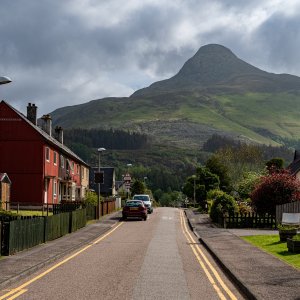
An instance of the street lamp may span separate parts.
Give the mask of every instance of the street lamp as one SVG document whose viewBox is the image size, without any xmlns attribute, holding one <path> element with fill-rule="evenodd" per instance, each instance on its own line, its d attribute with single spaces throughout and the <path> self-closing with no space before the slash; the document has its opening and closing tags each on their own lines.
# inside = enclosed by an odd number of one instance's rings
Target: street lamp
<svg viewBox="0 0 300 300">
<path fill-rule="evenodd" d="M 127 165 L 127 174 L 126 175 L 130 177 L 130 179 L 128 183 L 127 192 L 127 201 L 129 198 L 130 194 L 130 190 L 131 178 L 129 173 L 129 169 L 132 165 L 133 164 L 129 163 Z"/>
<path fill-rule="evenodd" d="M 3 76 L 1 76 L 0 79 L 0 86 L 2 84 L 6 84 L 11 82 L 12 81 L 9 77 Z"/>
<path fill-rule="evenodd" d="M 127 173 L 129 173 L 129 169 L 132 165 L 133 164 L 129 163 L 127 165 Z"/>
<path fill-rule="evenodd" d="M 195 207 L 196 199 L 196 184 L 195 186 L 196 175 L 192 175 L 193 181 L 193 199 L 194 205 Z"/>
<path fill-rule="evenodd" d="M 101 192 L 100 185 L 100 180 L 98 183 L 98 219 L 100 219 L 101 210 L 100 205 L 101 200 L 100 197 L 100 190 Z M 105 151 L 107 149 L 103 148 L 99 148 L 97 149 L 98 153 L 98 171 L 100 175 L 100 156 L 101 152 Z"/>
</svg>

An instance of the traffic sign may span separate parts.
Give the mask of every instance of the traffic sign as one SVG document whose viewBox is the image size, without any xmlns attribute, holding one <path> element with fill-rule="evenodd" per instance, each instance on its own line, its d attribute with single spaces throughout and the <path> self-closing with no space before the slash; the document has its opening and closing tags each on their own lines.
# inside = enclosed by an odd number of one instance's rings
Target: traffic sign
<svg viewBox="0 0 300 300">
<path fill-rule="evenodd" d="M 131 177 L 129 173 L 126 173 L 123 178 L 123 181 L 126 182 L 131 182 Z"/>
</svg>

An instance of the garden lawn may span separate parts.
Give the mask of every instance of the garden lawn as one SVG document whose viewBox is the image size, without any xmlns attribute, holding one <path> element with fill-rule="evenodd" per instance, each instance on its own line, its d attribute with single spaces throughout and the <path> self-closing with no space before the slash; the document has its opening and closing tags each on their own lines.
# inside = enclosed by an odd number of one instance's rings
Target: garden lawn
<svg viewBox="0 0 300 300">
<path fill-rule="evenodd" d="M 300 269 L 300 254 L 295 254 L 288 251 L 286 242 L 280 242 L 279 236 L 278 234 L 276 235 L 262 235 L 250 236 L 246 236 L 240 237 L 243 239 L 257 247 L 262 249 L 267 252 L 279 258 L 285 262 L 299 269 Z"/>
<path fill-rule="evenodd" d="M 19 214 L 17 211 L 18 210 L 12 210 L 9 212 L 23 216 L 47 216 L 47 211 L 41 212 L 43 211 L 27 210 L 19 210 Z M 54 214 L 51 212 L 48 213 L 49 217 L 50 216 Z"/>
</svg>

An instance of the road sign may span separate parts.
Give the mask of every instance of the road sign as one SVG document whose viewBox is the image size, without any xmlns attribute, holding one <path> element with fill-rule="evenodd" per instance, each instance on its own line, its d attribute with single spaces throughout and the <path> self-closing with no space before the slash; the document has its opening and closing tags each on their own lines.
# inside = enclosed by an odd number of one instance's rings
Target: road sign
<svg viewBox="0 0 300 300">
<path fill-rule="evenodd" d="M 126 182 L 131 182 L 131 177 L 129 173 L 126 173 L 123 178 L 123 181 Z"/>
<path fill-rule="evenodd" d="M 103 171 L 99 172 L 95 172 L 94 176 L 95 174 L 94 181 L 95 183 L 99 183 L 103 184 L 104 182 L 104 172 Z"/>
</svg>

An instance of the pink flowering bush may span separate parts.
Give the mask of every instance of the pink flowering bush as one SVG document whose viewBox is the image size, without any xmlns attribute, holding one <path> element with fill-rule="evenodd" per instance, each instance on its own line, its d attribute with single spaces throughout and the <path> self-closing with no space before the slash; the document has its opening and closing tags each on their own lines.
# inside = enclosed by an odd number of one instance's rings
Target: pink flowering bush
<svg viewBox="0 0 300 300">
<path fill-rule="evenodd" d="M 256 209 L 257 213 L 270 213 L 275 214 L 276 210 L 276 205 L 279 205 L 296 201 L 300 201 L 300 181 L 288 171 L 286 170 L 282 170 L 277 173 L 275 172 L 261 178 L 259 182 L 256 186 L 254 190 L 250 195 L 252 202 Z"/>
</svg>

